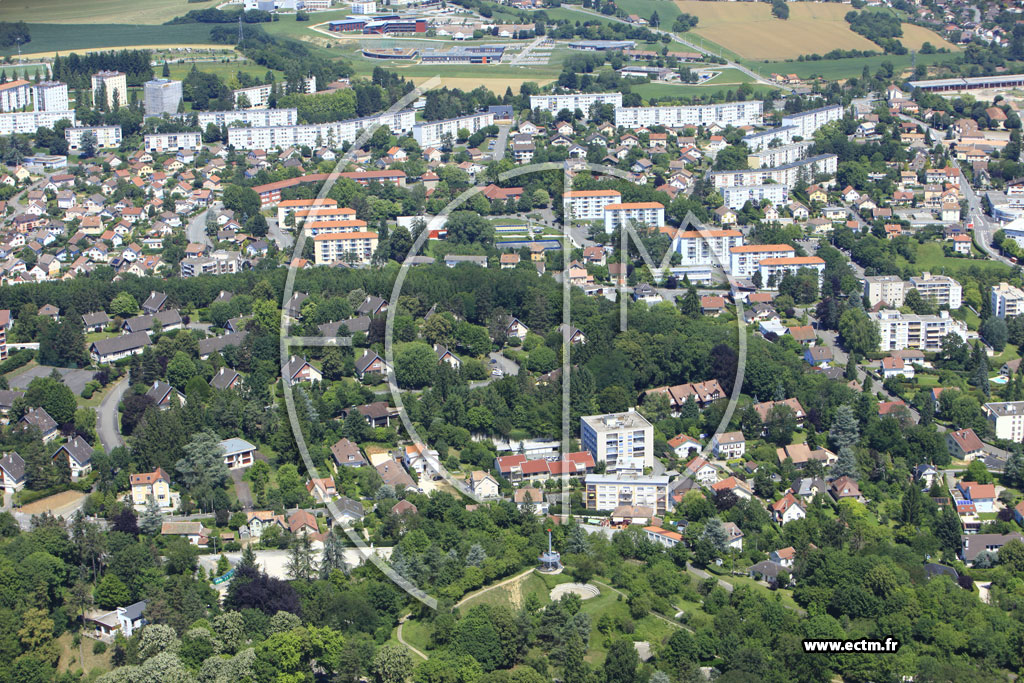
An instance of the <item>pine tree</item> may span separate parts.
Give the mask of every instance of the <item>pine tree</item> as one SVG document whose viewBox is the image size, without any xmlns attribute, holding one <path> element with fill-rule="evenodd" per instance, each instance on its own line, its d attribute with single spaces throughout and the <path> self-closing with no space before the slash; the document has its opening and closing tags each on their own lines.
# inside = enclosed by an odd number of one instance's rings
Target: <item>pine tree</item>
<svg viewBox="0 0 1024 683">
<path fill-rule="evenodd" d="M 850 354 L 846 367 L 845 374 L 845 378 L 850 381 L 857 381 L 858 378 L 857 373 L 857 360 L 855 354 Z"/>
<path fill-rule="evenodd" d="M 139 528 L 142 533 L 149 536 L 154 536 L 160 532 L 162 527 L 162 518 L 160 509 L 154 497 L 152 495 L 148 497 L 146 508 L 139 520 Z"/>
<path fill-rule="evenodd" d="M 325 579 L 329 577 L 331 571 L 337 569 L 346 575 L 349 570 L 344 558 L 344 542 L 342 536 L 342 532 L 338 526 L 335 526 L 327 536 L 324 542 L 323 556 L 320 568 L 321 577 Z"/>
<path fill-rule="evenodd" d="M 481 567 L 487 558 L 486 552 L 479 543 L 475 543 L 470 547 L 465 560 L 467 566 Z"/>
<path fill-rule="evenodd" d="M 585 531 L 579 524 L 574 522 L 569 528 L 566 541 L 565 552 L 572 554 L 583 554 L 587 552 L 589 548 L 589 540 Z"/>
<path fill-rule="evenodd" d="M 295 538 L 291 545 L 287 567 L 288 575 L 294 580 L 310 580 L 316 573 L 315 561 L 313 558 L 311 542 L 307 533 L 302 533 Z"/>
<path fill-rule="evenodd" d="M 162 78 L 170 78 L 170 71 L 168 62 L 165 60 L 163 64 L 162 71 Z"/>
<path fill-rule="evenodd" d="M 851 447 L 859 440 L 859 425 L 856 413 L 852 405 L 844 404 L 837 407 L 829 433 L 829 438 L 834 447 L 840 450 L 844 447 Z"/>
<path fill-rule="evenodd" d="M 923 507 L 922 497 L 919 488 L 912 483 L 903 495 L 901 503 L 901 518 L 904 524 L 911 526 L 917 526 L 920 524 Z"/>
</svg>

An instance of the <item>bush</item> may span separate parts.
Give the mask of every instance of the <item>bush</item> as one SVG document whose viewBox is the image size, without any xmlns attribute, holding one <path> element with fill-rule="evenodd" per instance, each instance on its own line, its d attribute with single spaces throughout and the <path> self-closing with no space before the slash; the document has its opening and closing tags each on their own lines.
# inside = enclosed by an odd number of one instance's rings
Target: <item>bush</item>
<svg viewBox="0 0 1024 683">
<path fill-rule="evenodd" d="M 0 364 L 0 374 L 6 374 L 27 364 L 35 357 L 35 351 L 28 349 L 23 349 L 10 356 Z"/>
<path fill-rule="evenodd" d="M 107 649 L 107 644 L 102 641 L 96 641 L 93 646 L 92 650 L 93 654 L 98 655 L 104 654 Z"/>
</svg>

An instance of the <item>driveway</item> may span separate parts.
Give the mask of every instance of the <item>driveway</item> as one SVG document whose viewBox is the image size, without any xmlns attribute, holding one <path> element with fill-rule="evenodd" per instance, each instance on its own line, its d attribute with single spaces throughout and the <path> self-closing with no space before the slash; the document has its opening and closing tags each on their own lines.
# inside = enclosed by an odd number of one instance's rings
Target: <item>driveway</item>
<svg viewBox="0 0 1024 683">
<path fill-rule="evenodd" d="M 235 486 L 235 492 L 238 499 L 244 510 L 249 510 L 253 509 L 253 500 L 251 491 L 249 485 L 244 479 L 244 469 L 232 469 L 230 474 Z"/>
<path fill-rule="evenodd" d="M 489 355 L 489 362 L 485 366 L 489 373 L 495 369 L 500 369 L 503 373 L 501 377 L 496 376 L 492 374 L 485 380 L 479 380 L 470 382 L 470 388 L 476 388 L 488 385 L 495 380 L 508 376 L 514 376 L 519 374 L 519 365 L 499 352 L 491 352 Z"/>
<path fill-rule="evenodd" d="M 99 406 L 97 418 L 97 430 L 101 444 L 108 453 L 113 449 L 124 444 L 119 428 L 118 411 L 118 406 L 123 396 L 131 385 L 127 378 L 122 378 L 110 391 L 104 398 Z"/>
<path fill-rule="evenodd" d="M 34 367 L 9 379 L 9 386 L 13 389 L 25 389 L 34 378 L 47 377 L 55 370 L 61 375 L 63 382 L 76 396 L 80 394 L 87 382 L 93 378 L 93 371 L 81 369 L 61 368 L 40 365 Z"/>
<path fill-rule="evenodd" d="M 276 218 L 267 218 L 268 230 L 268 238 L 273 239 L 280 250 L 290 250 L 296 238 L 289 232 L 282 230 Z"/>
</svg>

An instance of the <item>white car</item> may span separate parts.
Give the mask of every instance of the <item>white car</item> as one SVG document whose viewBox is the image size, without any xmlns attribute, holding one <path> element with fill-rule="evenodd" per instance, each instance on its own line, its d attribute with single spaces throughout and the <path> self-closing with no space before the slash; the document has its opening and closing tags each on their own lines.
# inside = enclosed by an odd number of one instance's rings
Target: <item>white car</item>
<svg viewBox="0 0 1024 683">
<path fill-rule="evenodd" d="M 495 369 L 491 372 L 492 376 L 499 377 L 503 376 L 503 371 L 500 369 Z"/>
</svg>

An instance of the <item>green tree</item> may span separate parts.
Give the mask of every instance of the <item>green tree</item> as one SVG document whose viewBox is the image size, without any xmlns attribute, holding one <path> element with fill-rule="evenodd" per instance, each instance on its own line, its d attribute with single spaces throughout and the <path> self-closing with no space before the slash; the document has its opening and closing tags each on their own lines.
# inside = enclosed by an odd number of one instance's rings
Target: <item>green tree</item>
<svg viewBox="0 0 1024 683">
<path fill-rule="evenodd" d="M 216 435 L 208 431 L 196 433 L 184 447 L 185 456 L 177 461 L 175 465 L 183 483 L 189 490 L 196 490 L 204 488 L 215 489 L 225 486 L 229 477 L 228 469 L 223 456 L 223 450 Z"/>
<path fill-rule="evenodd" d="M 838 328 L 841 342 L 849 352 L 861 355 L 866 355 L 877 351 L 880 345 L 880 335 L 877 324 L 869 318 L 866 312 L 857 308 L 847 308 L 840 317 Z"/>
<path fill-rule="evenodd" d="M 168 363 L 166 373 L 168 383 L 173 387 L 185 387 L 190 379 L 196 374 L 196 366 L 188 355 L 182 351 L 177 351 Z"/>
<path fill-rule="evenodd" d="M 112 610 L 119 606 L 124 607 L 131 603 L 131 596 L 128 588 L 114 572 L 107 572 L 100 580 L 95 589 L 95 601 L 102 609 Z"/>
<path fill-rule="evenodd" d="M 377 652 L 372 661 L 371 669 L 376 683 L 404 683 L 411 673 L 413 668 L 412 658 L 407 649 L 403 646 L 391 643 L 385 643 Z"/>
<path fill-rule="evenodd" d="M 438 363 L 436 355 L 430 345 L 422 342 L 412 342 L 399 350 L 395 357 L 395 371 L 397 383 L 403 388 L 412 389 L 419 389 L 428 385 L 431 381 Z"/>
<path fill-rule="evenodd" d="M 632 641 L 625 638 L 620 638 L 613 641 L 608 649 L 603 668 L 606 681 L 618 683 L 635 683 L 637 679 L 637 669 L 640 661 Z"/>
<path fill-rule="evenodd" d="M 229 184 L 224 188 L 222 200 L 224 206 L 241 215 L 244 220 L 259 213 L 261 208 L 261 201 L 259 196 L 253 189 L 232 184 Z"/>
<path fill-rule="evenodd" d="M 138 523 L 139 530 L 144 534 L 150 536 L 154 536 L 160 533 L 163 521 L 160 508 L 153 496 L 148 496 L 146 508 L 140 517 Z"/>
</svg>

